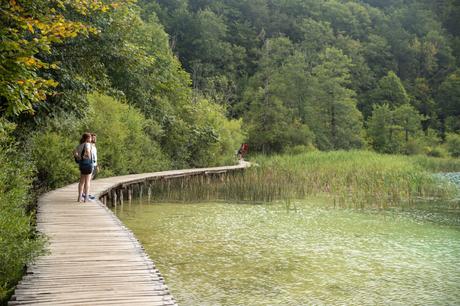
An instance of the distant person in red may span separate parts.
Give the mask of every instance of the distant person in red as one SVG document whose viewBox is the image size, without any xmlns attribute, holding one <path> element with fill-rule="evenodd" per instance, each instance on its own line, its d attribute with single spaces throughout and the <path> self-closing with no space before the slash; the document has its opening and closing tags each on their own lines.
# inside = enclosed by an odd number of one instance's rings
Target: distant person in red
<svg viewBox="0 0 460 306">
<path fill-rule="evenodd" d="M 237 153 L 238 159 L 240 160 L 244 159 L 245 155 L 248 153 L 249 147 L 247 143 L 243 143 L 240 147 Z"/>
</svg>

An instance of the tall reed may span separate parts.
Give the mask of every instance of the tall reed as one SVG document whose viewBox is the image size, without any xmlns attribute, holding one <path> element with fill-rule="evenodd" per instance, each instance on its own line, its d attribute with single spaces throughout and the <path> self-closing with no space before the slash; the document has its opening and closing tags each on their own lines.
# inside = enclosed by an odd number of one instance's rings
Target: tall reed
<svg viewBox="0 0 460 306">
<path fill-rule="evenodd" d="M 374 207 L 386 207 L 412 203 L 419 198 L 452 198 L 456 192 L 455 186 L 432 175 L 413 158 L 404 156 L 384 155 L 363 151 L 336 151 L 334 152 L 313 152 L 296 155 L 258 156 L 254 159 L 256 164 L 242 173 L 230 174 L 220 177 L 193 177 L 164 181 L 158 181 L 152 184 L 154 199 L 158 200 L 191 201 L 198 201 L 219 199 L 229 201 L 269 202 L 279 200 L 301 199 L 308 196 L 323 195 L 330 196 L 334 203 L 341 206 Z"/>
</svg>

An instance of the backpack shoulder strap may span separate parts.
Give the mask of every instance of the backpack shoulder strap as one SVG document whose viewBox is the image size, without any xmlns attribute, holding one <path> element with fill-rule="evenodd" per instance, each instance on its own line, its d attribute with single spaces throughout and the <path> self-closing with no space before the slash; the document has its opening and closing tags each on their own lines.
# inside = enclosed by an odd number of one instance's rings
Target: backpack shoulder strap
<svg viewBox="0 0 460 306">
<path fill-rule="evenodd" d="M 84 143 L 83 148 L 82 150 L 80 159 L 83 159 L 84 154 L 87 147 L 87 143 Z M 90 152 L 89 151 L 89 156 L 88 160 L 89 158 L 92 162 L 92 147 L 90 144 L 89 147 L 90 148 L 89 150 Z"/>
</svg>

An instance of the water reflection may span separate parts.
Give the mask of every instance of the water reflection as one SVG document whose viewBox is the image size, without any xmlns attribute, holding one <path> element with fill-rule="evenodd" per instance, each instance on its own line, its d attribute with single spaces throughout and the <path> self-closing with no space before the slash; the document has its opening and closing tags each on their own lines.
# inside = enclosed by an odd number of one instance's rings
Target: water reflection
<svg viewBox="0 0 460 306">
<path fill-rule="evenodd" d="M 311 199 L 295 203 L 296 210 L 288 209 L 283 202 L 262 205 L 225 203 L 134 203 L 118 208 L 117 214 L 141 241 L 166 279 L 168 285 L 180 305 L 291 305 L 336 304 L 370 305 L 381 304 L 460 304 L 460 224 L 458 210 L 450 211 L 442 209 L 442 204 L 435 210 L 420 209 L 390 210 L 382 211 L 335 209 L 329 207 L 324 199 Z"/>
</svg>

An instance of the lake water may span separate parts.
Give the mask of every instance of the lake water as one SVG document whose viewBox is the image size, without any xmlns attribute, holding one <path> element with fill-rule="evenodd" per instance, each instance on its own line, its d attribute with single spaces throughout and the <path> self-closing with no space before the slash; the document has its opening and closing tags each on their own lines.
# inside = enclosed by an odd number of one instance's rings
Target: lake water
<svg viewBox="0 0 460 306">
<path fill-rule="evenodd" d="M 460 305 L 460 219 L 458 210 L 435 209 L 431 210 L 413 209 L 386 211 L 357 210 L 328 208 L 324 199 L 311 199 L 291 204 L 289 209 L 285 203 L 264 204 L 218 203 L 134 203 L 115 209 L 116 214 L 135 234 L 142 243 L 164 277 L 173 295 L 180 305 L 376 305 Z"/>
</svg>

